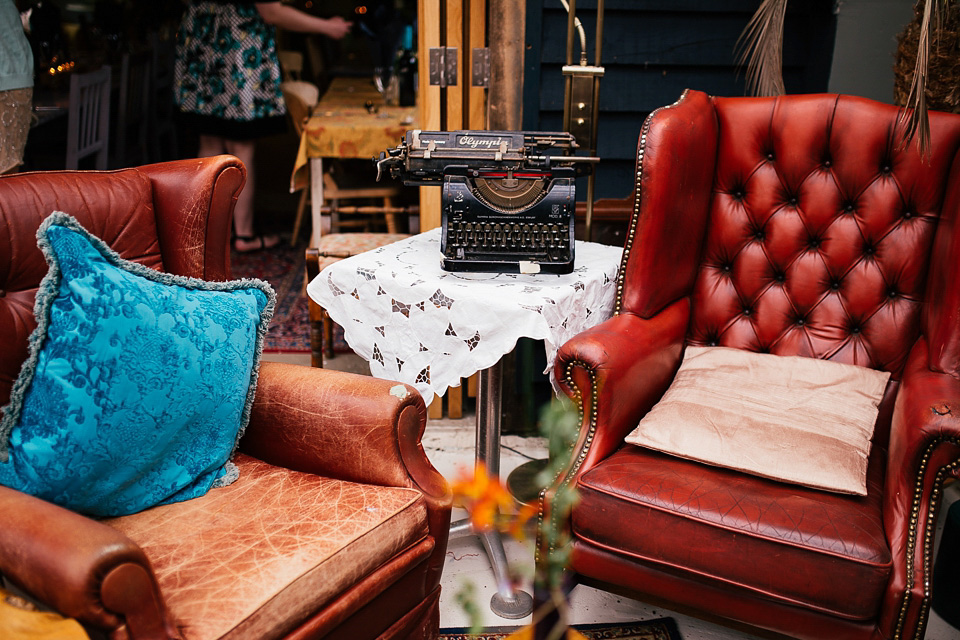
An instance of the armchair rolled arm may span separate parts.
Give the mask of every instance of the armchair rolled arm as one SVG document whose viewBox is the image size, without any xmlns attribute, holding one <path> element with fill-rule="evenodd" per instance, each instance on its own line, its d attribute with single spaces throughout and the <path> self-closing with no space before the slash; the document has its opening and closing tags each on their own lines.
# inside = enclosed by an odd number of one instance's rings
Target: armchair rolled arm
<svg viewBox="0 0 960 640">
<path fill-rule="evenodd" d="M 960 477 L 960 381 L 952 375 L 931 369 L 927 341 L 921 337 L 909 355 L 892 417 L 884 502 L 884 522 L 893 558 L 893 572 L 886 596 L 900 601 L 883 609 L 893 613 L 881 622 L 881 628 L 893 631 L 907 620 L 923 616 L 929 603 L 934 537 L 944 481 L 951 475 Z"/>
<path fill-rule="evenodd" d="M 408 385 L 355 374 L 265 361 L 261 366 L 258 386 L 249 424 L 240 442 L 241 450 L 264 461 L 284 467 L 341 479 L 379 485 L 418 488 L 426 494 L 445 501 L 449 499 L 449 490 L 446 482 L 427 459 L 420 442 L 426 423 L 426 407 L 420 395 Z"/>
<path fill-rule="evenodd" d="M 577 335 L 560 347 L 554 366 L 555 378 L 563 391 L 574 401 L 580 412 L 580 429 L 567 466 L 539 496 L 539 514 L 535 560 L 539 568 L 563 544 L 561 532 L 568 528 L 564 516 L 553 509 L 554 499 L 564 485 L 575 485 L 578 477 L 622 445 L 623 439 L 662 396 L 671 382 L 680 362 L 690 314 L 689 298 L 682 298 L 667 306 L 663 311 L 648 319 L 633 313 L 622 313 Z"/>
<path fill-rule="evenodd" d="M 635 427 L 642 416 L 658 401 L 669 385 L 681 359 L 690 310 L 689 299 L 683 298 L 668 306 L 653 318 L 645 319 L 630 313 L 618 315 L 574 337 L 560 348 L 555 365 L 555 376 L 563 391 L 575 401 L 581 413 L 580 433 L 572 458 L 567 480 L 591 467 L 621 445 L 625 436 Z"/>
<path fill-rule="evenodd" d="M 61 614 L 109 632 L 125 625 L 136 637 L 159 638 L 179 638 L 177 631 L 167 618 L 158 587 L 149 562 L 142 550 L 126 536 L 109 526 L 40 499 L 0 485 L 0 511 L 6 515 L 0 528 L 0 572 L 32 597 Z"/>
<path fill-rule="evenodd" d="M 230 228 L 234 207 L 245 181 L 245 168 L 240 160 L 230 154 L 204 158 L 187 159 L 141 166 L 137 169 L 151 180 L 154 194 L 154 207 L 165 270 L 171 273 L 211 280 L 226 280 L 231 277 L 229 266 Z"/>
</svg>

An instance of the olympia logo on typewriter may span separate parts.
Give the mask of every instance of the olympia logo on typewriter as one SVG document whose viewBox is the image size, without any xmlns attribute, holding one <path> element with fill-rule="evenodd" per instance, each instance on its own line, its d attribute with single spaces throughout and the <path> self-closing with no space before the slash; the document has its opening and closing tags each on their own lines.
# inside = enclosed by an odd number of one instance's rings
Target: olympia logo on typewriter
<svg viewBox="0 0 960 640">
<path fill-rule="evenodd" d="M 498 136 L 497 138 L 487 137 L 479 137 L 471 135 L 466 135 L 458 137 L 457 144 L 458 147 L 468 147 L 473 149 L 482 148 L 499 148 L 505 142 L 510 142 Z"/>
</svg>

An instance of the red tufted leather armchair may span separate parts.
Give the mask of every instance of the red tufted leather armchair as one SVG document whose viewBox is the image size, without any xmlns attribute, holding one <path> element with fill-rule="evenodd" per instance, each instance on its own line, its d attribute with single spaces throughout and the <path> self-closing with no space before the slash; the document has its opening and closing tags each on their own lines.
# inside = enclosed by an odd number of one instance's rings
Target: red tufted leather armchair
<svg viewBox="0 0 960 640">
<path fill-rule="evenodd" d="M 582 426 L 569 469 L 557 481 L 576 484 L 582 498 L 571 514 L 572 568 L 581 580 L 642 599 L 802 639 L 922 638 L 930 601 L 933 537 L 944 482 L 960 470 L 960 116 L 932 112 L 930 156 L 898 147 L 897 108 L 863 99 L 836 95 L 803 95 L 774 98 L 715 98 L 690 90 L 676 103 L 651 113 L 644 125 L 638 146 L 635 205 L 617 287 L 615 316 L 563 345 L 556 363 L 555 376 L 581 409 Z M 875 430 L 868 474 L 868 495 L 861 498 L 801 488 L 625 445 L 623 439 L 669 387 L 686 345 L 716 345 L 760 352 L 821 358 L 892 372 Z"/>
<path fill-rule="evenodd" d="M 446 483 L 428 461 L 419 442 L 427 419 L 424 404 L 415 389 L 363 376 L 268 362 L 262 364 L 254 407 L 236 461 L 241 471 L 238 481 L 190 501 L 153 508 L 130 516 L 96 521 L 3 486 L 0 490 L 0 573 L 42 603 L 114 638 L 180 638 L 187 640 L 218 638 L 435 638 L 439 628 L 439 583 L 450 520 L 450 497 Z M 34 327 L 33 300 L 47 267 L 36 241 L 36 229 L 52 210 L 64 210 L 126 258 L 177 274 L 213 280 L 229 279 L 229 231 L 233 208 L 246 176 L 243 165 L 230 155 L 214 158 L 178 161 L 110 172 L 36 172 L 0 177 L 0 407 L 8 403 L 11 385 L 27 355 L 27 337 Z"/>
</svg>

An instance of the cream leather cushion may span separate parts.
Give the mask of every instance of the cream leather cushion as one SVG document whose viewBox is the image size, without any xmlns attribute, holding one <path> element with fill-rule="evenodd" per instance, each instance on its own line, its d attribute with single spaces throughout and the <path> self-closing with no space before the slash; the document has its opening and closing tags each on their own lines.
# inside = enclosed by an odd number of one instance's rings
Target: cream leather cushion
<svg viewBox="0 0 960 640">
<path fill-rule="evenodd" d="M 641 420 L 637 428 L 624 439 L 629 443 L 722 467 L 731 468 L 777 480 L 842 493 L 865 495 L 867 466 L 873 431 L 889 373 L 814 358 L 761 354 L 725 347 L 687 347 L 679 372 L 659 403 Z"/>
</svg>

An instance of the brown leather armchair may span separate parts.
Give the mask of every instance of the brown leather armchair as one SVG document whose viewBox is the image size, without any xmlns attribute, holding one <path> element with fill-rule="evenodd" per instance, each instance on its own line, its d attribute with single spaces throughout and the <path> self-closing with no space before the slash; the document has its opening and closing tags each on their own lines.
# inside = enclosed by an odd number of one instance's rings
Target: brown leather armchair
<svg viewBox="0 0 960 640">
<path fill-rule="evenodd" d="M 960 116 L 932 112 L 930 156 L 898 146 L 898 108 L 851 96 L 817 95 L 770 98 L 715 98 L 690 90 L 676 103 L 651 113 L 643 126 L 637 153 L 636 200 L 617 286 L 615 316 L 562 346 L 555 375 L 580 408 L 583 423 L 569 469 L 558 480 L 578 487 L 581 500 L 571 512 L 572 570 L 584 582 L 684 611 L 801 639 L 922 638 L 931 597 L 931 557 L 943 483 L 960 472 Z M 889 371 L 892 375 L 880 408 L 869 463 L 867 496 L 858 497 L 803 488 L 646 450 L 622 441 L 669 387 L 687 345 L 732 347 L 756 352 L 813 357 Z"/>
<path fill-rule="evenodd" d="M 198 498 L 99 522 L 6 487 L 0 487 L 0 573 L 42 603 L 114 638 L 435 638 L 439 629 L 439 583 L 448 532 L 451 505 L 447 485 L 425 456 L 419 441 L 427 419 L 424 404 L 414 389 L 362 376 L 267 362 L 262 364 L 252 415 L 236 458 L 241 478 Z M 27 337 L 34 327 L 33 300 L 47 266 L 35 240 L 37 227 L 52 210 L 64 210 L 126 258 L 172 273 L 212 280 L 229 279 L 229 232 L 233 208 L 246 176 L 243 165 L 230 155 L 213 158 L 178 161 L 110 172 L 39 172 L 0 177 L 0 334 L 5 342 L 0 355 L 0 405 L 5 405 L 27 351 Z"/>
</svg>

